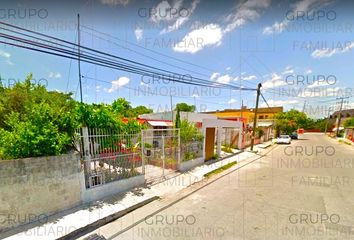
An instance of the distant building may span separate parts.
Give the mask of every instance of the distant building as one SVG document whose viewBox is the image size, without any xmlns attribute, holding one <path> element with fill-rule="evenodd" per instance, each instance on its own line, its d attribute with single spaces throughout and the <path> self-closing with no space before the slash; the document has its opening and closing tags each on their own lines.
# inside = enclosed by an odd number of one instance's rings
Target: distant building
<svg viewBox="0 0 354 240">
<path fill-rule="evenodd" d="M 241 121 L 244 123 L 244 140 L 247 146 L 249 145 L 250 139 L 250 130 L 253 126 L 254 117 L 255 113 L 254 112 L 254 108 L 243 107 L 242 109 L 229 109 L 207 112 L 207 113 L 218 117 L 218 119 Z M 258 108 L 257 119 L 257 127 L 263 131 L 263 135 L 259 141 L 267 141 L 275 136 L 274 128 L 275 122 L 275 115 L 278 113 L 283 112 L 283 107 L 272 107 L 270 108 Z"/>
<path fill-rule="evenodd" d="M 202 126 L 203 119 L 217 119 L 217 116 L 215 116 L 208 114 L 203 113 L 187 112 L 180 112 L 180 119 L 182 120 L 186 120 L 189 122 L 195 123 L 198 128 L 201 128 Z M 177 112 L 175 111 L 172 112 L 170 111 L 167 112 L 155 113 L 138 115 L 140 119 L 159 121 L 157 120 L 170 121 L 175 121 Z"/>
<path fill-rule="evenodd" d="M 217 116 L 220 119 L 241 119 L 247 124 L 253 123 L 254 115 L 254 108 L 250 108 L 244 107 L 241 109 L 229 109 L 215 111 L 207 112 L 205 113 L 210 114 Z M 270 108 L 260 108 L 258 109 L 257 120 L 259 120 L 259 122 L 270 122 L 274 120 L 277 113 L 283 112 L 283 107 L 272 107 Z"/>
</svg>

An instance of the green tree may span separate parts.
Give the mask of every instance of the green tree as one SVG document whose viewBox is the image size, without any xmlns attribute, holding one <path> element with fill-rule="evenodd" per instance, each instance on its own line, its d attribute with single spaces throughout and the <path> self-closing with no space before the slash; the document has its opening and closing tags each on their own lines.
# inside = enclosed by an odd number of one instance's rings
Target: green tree
<svg viewBox="0 0 354 240">
<path fill-rule="evenodd" d="M 76 102 L 71 98 L 71 94 L 67 94 L 51 91 L 47 91 L 45 87 L 31 83 L 32 76 L 31 74 L 22 82 L 18 82 L 13 87 L 1 88 L 0 109 L 0 158 L 17 158 L 50 155 L 55 155 L 63 153 L 72 148 L 72 137 L 76 128 L 78 127 L 78 121 L 75 111 Z"/>
<path fill-rule="evenodd" d="M 175 122 L 175 128 L 180 128 L 181 126 L 180 111 L 178 108 L 177 110 Z"/>
<path fill-rule="evenodd" d="M 131 111 L 131 117 L 138 117 L 139 115 L 152 113 L 153 111 L 153 110 L 148 108 L 144 106 L 138 106 L 134 108 Z"/>
<path fill-rule="evenodd" d="M 144 106 L 141 106 L 141 105 L 134 108 L 130 105 L 132 104 L 124 98 L 119 98 L 114 101 L 113 102 L 111 106 L 112 107 L 112 111 L 117 115 L 121 117 L 128 117 L 130 118 L 137 117 L 142 114 L 152 113 L 153 112 L 152 109 L 150 109 Z"/>
<path fill-rule="evenodd" d="M 343 124 L 344 127 L 346 128 L 350 127 L 354 127 L 354 118 L 350 118 L 350 119 L 345 120 Z"/>
<path fill-rule="evenodd" d="M 182 144 L 186 144 L 194 140 L 199 141 L 203 140 L 203 136 L 199 131 L 195 124 L 191 123 L 184 119 L 184 120 L 181 121 L 180 126 L 180 136 L 181 142 Z"/>
<path fill-rule="evenodd" d="M 125 116 L 129 110 L 130 111 L 132 108 L 132 107 L 129 101 L 128 101 L 124 98 L 119 98 L 115 100 L 114 100 L 112 104 L 112 108 L 115 113 L 122 116 Z"/>
<path fill-rule="evenodd" d="M 283 112 L 276 114 L 275 119 L 276 117 L 276 128 L 279 134 L 281 132 L 286 134 L 290 134 L 299 128 L 303 128 L 308 129 L 313 124 L 313 120 L 307 117 L 308 116 L 304 113 L 294 109 L 291 110 L 286 112 Z"/>
<path fill-rule="evenodd" d="M 195 110 L 195 106 L 193 105 L 189 105 L 186 103 L 178 103 L 176 106 L 175 110 L 178 110 L 184 112 L 194 112 Z"/>
</svg>

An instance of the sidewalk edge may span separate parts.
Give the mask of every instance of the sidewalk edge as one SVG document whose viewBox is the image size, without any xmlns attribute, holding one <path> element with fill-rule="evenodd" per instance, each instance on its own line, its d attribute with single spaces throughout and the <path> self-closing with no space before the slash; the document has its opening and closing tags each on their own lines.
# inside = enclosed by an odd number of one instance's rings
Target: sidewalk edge
<svg viewBox="0 0 354 240">
<path fill-rule="evenodd" d="M 131 206 L 126 209 L 120 211 L 107 216 L 87 225 L 76 230 L 66 235 L 59 238 L 57 239 L 60 240 L 68 240 L 75 239 L 95 230 L 98 228 L 118 219 L 129 213 L 154 201 L 160 199 L 160 197 L 156 196 L 150 198 Z"/>
</svg>

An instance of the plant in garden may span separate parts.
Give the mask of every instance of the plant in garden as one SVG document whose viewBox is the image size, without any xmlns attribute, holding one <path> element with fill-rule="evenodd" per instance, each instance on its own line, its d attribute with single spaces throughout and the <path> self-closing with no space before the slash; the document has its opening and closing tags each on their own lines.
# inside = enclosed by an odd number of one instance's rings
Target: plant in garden
<svg viewBox="0 0 354 240">
<path fill-rule="evenodd" d="M 186 144 L 193 141 L 201 141 L 203 140 L 203 136 L 202 134 L 195 125 L 196 124 L 191 123 L 186 120 L 182 120 L 181 122 L 180 131 L 180 135 L 181 143 Z"/>
<path fill-rule="evenodd" d="M 230 146 L 226 145 L 222 146 L 221 150 L 227 153 L 233 153 L 233 152 Z"/>
<path fill-rule="evenodd" d="M 180 128 L 181 126 L 180 111 L 178 108 L 177 110 L 175 122 L 175 128 Z"/>
<path fill-rule="evenodd" d="M 196 154 L 193 152 L 187 152 L 184 154 L 183 161 L 188 161 L 196 158 Z"/>
</svg>

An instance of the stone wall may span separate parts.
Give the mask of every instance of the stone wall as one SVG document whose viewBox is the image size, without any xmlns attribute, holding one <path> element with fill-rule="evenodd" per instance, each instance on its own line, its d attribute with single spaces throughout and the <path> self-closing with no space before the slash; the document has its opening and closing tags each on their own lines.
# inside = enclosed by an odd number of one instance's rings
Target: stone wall
<svg viewBox="0 0 354 240">
<path fill-rule="evenodd" d="M 76 154 L 66 155 L 23 159 L 9 160 L 0 160 L 0 232 L 6 229 L 31 222 L 40 221 L 45 221 L 46 217 L 51 214 L 71 208 L 80 204 L 81 200 L 82 172 L 80 168 L 79 156 Z"/>
</svg>

